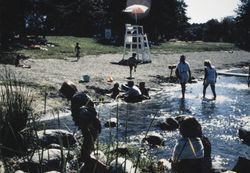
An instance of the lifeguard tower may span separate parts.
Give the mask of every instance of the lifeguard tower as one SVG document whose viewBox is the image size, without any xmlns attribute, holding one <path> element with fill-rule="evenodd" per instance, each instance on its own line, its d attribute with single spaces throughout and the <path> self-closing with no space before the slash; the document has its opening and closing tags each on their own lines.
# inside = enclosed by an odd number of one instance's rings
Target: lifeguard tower
<svg viewBox="0 0 250 173">
<path fill-rule="evenodd" d="M 151 62 L 151 58 L 149 45 L 147 36 L 145 33 L 144 35 L 143 26 L 137 25 L 125 24 L 125 32 L 124 43 L 123 60 L 125 60 L 132 56 L 133 52 L 137 54 L 137 60 L 142 63 L 147 63 Z"/>
</svg>

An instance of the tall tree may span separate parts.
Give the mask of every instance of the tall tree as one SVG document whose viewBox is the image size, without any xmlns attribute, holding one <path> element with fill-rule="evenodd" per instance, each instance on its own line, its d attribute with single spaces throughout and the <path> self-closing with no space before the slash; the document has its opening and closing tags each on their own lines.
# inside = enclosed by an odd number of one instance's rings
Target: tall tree
<svg viewBox="0 0 250 173">
<path fill-rule="evenodd" d="M 205 41 L 216 42 L 221 40 L 222 30 L 221 31 L 221 26 L 220 22 L 216 19 L 212 19 L 208 21 L 207 21 L 204 26 L 203 31 L 203 41 Z"/>
<path fill-rule="evenodd" d="M 9 43 L 11 42 L 11 40 L 15 34 L 18 34 L 23 35 L 25 23 L 24 25 L 24 13 L 25 9 L 24 8 L 24 3 L 27 1 L 13 0 L 1 0 L 0 4 L 0 8 L 1 8 L 0 12 L 1 28 L 0 26 L 1 39 L 0 41 L 3 47 L 7 48 Z"/>
<path fill-rule="evenodd" d="M 152 3 L 151 8 L 150 15 L 147 22 L 147 27 L 150 32 L 152 37 L 157 40 L 158 38 L 162 39 L 179 38 L 183 34 L 185 29 L 188 25 L 188 19 L 186 15 L 186 8 L 187 6 L 183 0 L 153 0 Z"/>
<path fill-rule="evenodd" d="M 239 31 L 239 40 L 240 45 L 249 50 L 250 48 L 250 0 L 240 0 L 241 2 L 237 10 L 237 15 L 236 20 L 238 25 Z"/>
<path fill-rule="evenodd" d="M 232 17 L 225 17 L 221 22 L 222 38 L 223 42 L 233 42 L 231 43 L 235 42 L 236 36 L 236 23 L 234 18 Z"/>
<path fill-rule="evenodd" d="M 124 34 L 124 29 L 126 16 L 127 15 L 122 12 L 126 7 L 126 0 L 110 0 L 111 2 L 110 6 L 111 22 L 111 26 L 114 33 L 116 35 L 121 38 Z"/>
</svg>

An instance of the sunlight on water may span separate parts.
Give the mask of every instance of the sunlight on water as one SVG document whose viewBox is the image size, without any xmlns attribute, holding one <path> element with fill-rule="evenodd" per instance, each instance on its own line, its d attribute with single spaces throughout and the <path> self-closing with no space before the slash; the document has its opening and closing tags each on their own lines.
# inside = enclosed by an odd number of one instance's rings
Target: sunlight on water
<svg viewBox="0 0 250 173">
<path fill-rule="evenodd" d="M 226 89 L 242 90 L 248 90 L 249 89 L 247 85 L 245 84 L 241 84 L 229 83 L 225 84 L 227 83 L 221 83 L 223 84 L 218 84 L 217 87 L 220 87 Z M 247 84 L 247 81 L 246 82 Z"/>
<path fill-rule="evenodd" d="M 148 152 L 155 157 L 167 159 L 171 157 L 173 148 L 177 140 L 180 136 L 178 130 L 171 132 L 161 131 L 157 124 L 166 120 L 166 118 L 182 115 L 194 115 L 202 125 L 203 132 L 210 140 L 212 144 L 212 150 L 213 166 L 231 169 L 236 162 L 239 156 L 250 158 L 250 154 L 249 147 L 242 143 L 238 137 L 238 129 L 242 126 L 246 125 L 250 126 L 250 108 L 249 104 L 250 96 L 250 90 L 247 86 L 245 78 L 220 76 L 217 82 L 216 87 L 217 96 L 216 100 L 212 100 L 212 93 L 210 87 L 207 88 L 206 99 L 202 99 L 202 82 L 187 85 L 187 91 L 185 100 L 181 100 L 181 92 L 179 84 L 165 84 L 161 86 L 159 90 L 154 90 L 150 91 L 151 99 L 135 104 L 127 104 L 120 101 L 107 104 L 102 104 L 97 107 L 98 114 L 102 123 L 113 117 L 116 117 L 118 111 L 118 135 L 116 128 L 103 128 L 102 132 L 99 138 L 101 142 L 109 142 L 111 138 L 113 141 L 118 136 L 120 142 L 124 142 L 126 135 L 129 143 L 139 146 L 147 131 L 159 134 L 164 138 L 165 145 L 156 149 L 150 148 Z M 68 114 L 68 118 L 60 115 L 60 119 L 71 129 L 75 128 L 74 124 L 71 119 L 70 114 Z M 152 125 L 149 130 L 150 123 Z"/>
</svg>

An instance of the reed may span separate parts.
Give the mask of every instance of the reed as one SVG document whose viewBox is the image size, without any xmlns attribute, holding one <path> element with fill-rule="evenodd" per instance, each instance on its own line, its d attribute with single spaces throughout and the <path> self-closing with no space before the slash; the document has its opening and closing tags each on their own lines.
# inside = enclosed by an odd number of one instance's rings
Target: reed
<svg viewBox="0 0 250 173">
<path fill-rule="evenodd" d="M 25 146 L 19 144 L 23 144 L 22 136 L 20 133 L 26 126 L 29 116 L 32 111 L 33 95 L 31 91 L 24 86 L 20 79 L 16 78 L 15 73 L 5 67 L 0 74 L 0 132 L 0 142 L 4 146 L 11 149 L 16 150 L 20 152 L 24 150 Z M 14 151 L 9 150 L 9 153 L 5 148 L 3 155 L 5 152 L 9 154 Z"/>
</svg>

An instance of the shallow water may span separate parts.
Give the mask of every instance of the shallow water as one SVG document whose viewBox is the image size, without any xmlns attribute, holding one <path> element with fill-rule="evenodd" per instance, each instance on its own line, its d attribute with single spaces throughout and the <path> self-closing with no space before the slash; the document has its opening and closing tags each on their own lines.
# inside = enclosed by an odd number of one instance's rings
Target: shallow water
<svg viewBox="0 0 250 173">
<path fill-rule="evenodd" d="M 170 158 L 172 153 L 173 148 L 179 136 L 178 131 L 170 132 L 162 131 L 156 126 L 159 121 L 165 121 L 166 118 L 181 115 L 194 115 L 202 125 L 204 135 L 210 138 L 212 146 L 212 151 L 213 165 L 220 168 L 232 169 L 236 162 L 239 156 L 250 158 L 250 152 L 249 147 L 241 142 L 238 137 L 238 128 L 250 123 L 250 108 L 249 104 L 250 96 L 250 90 L 247 86 L 247 79 L 244 77 L 233 77 L 219 76 L 216 86 L 217 98 L 215 101 L 211 101 L 212 96 L 211 89 L 207 87 L 207 99 L 202 100 L 202 82 L 187 85 L 187 90 L 186 97 L 184 101 L 180 99 L 181 93 L 179 85 L 171 84 L 162 85 L 159 91 L 150 93 L 152 98 L 141 103 L 132 104 L 128 104 L 121 102 L 114 102 L 110 104 L 99 105 L 97 108 L 100 118 L 103 123 L 112 117 L 116 117 L 118 112 L 119 118 L 118 117 L 119 130 L 118 135 L 119 141 L 124 142 L 126 141 L 131 144 L 140 145 L 140 142 L 152 122 L 152 126 L 149 130 L 149 133 L 156 133 L 161 134 L 164 138 L 165 146 L 151 149 L 150 152 L 155 158 Z M 111 138 L 116 138 L 116 128 L 111 129 L 103 127 L 99 140 L 103 142 L 109 142 Z M 70 117 L 70 112 L 60 116 L 60 126 L 68 128 L 74 132 L 76 129 Z M 56 127 L 59 123 L 55 120 L 46 125 L 52 127 Z"/>
</svg>

